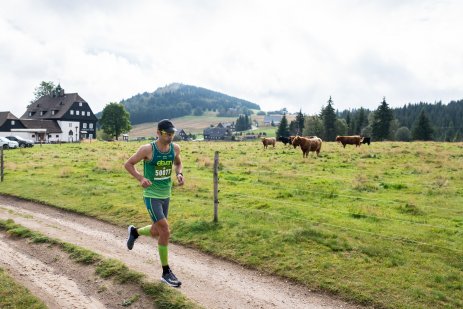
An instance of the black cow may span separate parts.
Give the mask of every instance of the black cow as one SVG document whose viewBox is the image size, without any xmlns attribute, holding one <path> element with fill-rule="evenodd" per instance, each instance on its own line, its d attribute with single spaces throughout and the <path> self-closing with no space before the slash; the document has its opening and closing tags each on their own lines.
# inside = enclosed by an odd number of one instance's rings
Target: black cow
<svg viewBox="0 0 463 309">
<path fill-rule="evenodd" d="M 363 137 L 361 141 L 362 144 L 366 144 L 370 145 L 371 139 L 370 137 Z"/>
<path fill-rule="evenodd" d="M 289 138 L 287 137 L 280 136 L 278 139 L 278 141 L 282 141 L 281 142 L 285 144 L 283 145 L 287 145 L 288 143 L 291 144 L 291 142 Z"/>
</svg>

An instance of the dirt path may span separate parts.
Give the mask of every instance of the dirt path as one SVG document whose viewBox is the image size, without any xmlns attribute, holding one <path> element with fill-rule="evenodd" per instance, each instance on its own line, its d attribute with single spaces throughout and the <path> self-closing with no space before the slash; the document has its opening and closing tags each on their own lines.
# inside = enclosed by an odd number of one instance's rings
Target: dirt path
<svg viewBox="0 0 463 309">
<path fill-rule="evenodd" d="M 182 280 L 183 284 L 180 290 L 185 296 L 207 308 L 359 308 L 328 296 L 311 292 L 306 288 L 281 279 L 243 268 L 238 265 L 203 254 L 194 250 L 170 244 L 169 259 L 176 275 Z M 93 219 L 39 204 L 0 195 L 0 219 L 12 219 L 19 224 L 52 237 L 89 249 L 106 257 L 118 259 L 127 265 L 130 269 L 143 273 L 152 281 L 160 280 L 160 267 L 156 248 L 151 239 L 139 237 L 132 252 L 126 249 L 126 229 L 115 226 Z M 19 252 L 0 238 L 0 267 L 12 268 L 11 258 L 26 260 L 35 258 Z M 51 281 L 68 280 L 72 282 L 72 278 L 61 278 L 47 277 L 50 272 L 43 264 L 35 268 L 42 271 L 30 272 L 30 280 L 37 286 L 46 285 L 44 277 Z M 62 282 L 59 286 L 68 286 L 70 290 L 65 292 L 76 296 L 82 302 L 94 301 L 93 307 L 98 308 L 101 304 L 96 300 L 84 295 L 79 298 L 79 289 L 70 284 Z M 12 271 L 13 276 L 21 271 Z"/>
</svg>

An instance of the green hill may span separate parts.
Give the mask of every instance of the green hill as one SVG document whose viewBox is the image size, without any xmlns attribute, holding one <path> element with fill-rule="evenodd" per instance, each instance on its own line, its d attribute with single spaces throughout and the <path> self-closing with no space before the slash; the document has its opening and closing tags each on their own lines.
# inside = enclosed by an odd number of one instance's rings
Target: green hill
<svg viewBox="0 0 463 309">
<path fill-rule="evenodd" d="M 260 106 L 254 103 L 203 88 L 176 83 L 167 86 L 159 88 L 153 93 L 143 92 L 121 102 L 130 114 L 130 120 L 133 125 L 149 122 L 155 122 L 165 118 L 177 118 L 190 115 L 201 116 L 208 111 L 216 112 L 218 117 L 237 117 L 241 114 L 250 114 L 251 109 L 260 110 Z"/>
</svg>

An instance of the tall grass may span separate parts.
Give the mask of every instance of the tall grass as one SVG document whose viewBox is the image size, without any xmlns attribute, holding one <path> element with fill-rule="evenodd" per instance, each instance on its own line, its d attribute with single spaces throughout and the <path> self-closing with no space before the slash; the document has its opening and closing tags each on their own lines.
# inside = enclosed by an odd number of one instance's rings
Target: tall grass
<svg viewBox="0 0 463 309">
<path fill-rule="evenodd" d="M 169 215 L 173 240 L 255 268 L 290 278 L 311 288 L 329 291 L 356 302 L 391 308 L 455 308 L 463 306 L 463 243 L 462 239 L 463 217 L 463 160 L 461 143 L 402 143 L 396 142 L 374 143 L 370 146 L 344 148 L 334 143 L 323 143 L 321 157 L 302 158 L 301 150 L 280 144 L 274 149 L 263 150 L 260 142 L 181 143 L 186 183 L 183 187 L 174 187 Z M 123 170 L 122 163 L 139 147 L 140 143 L 93 143 L 68 145 L 50 145 L 6 152 L 6 181 L 0 185 L 0 192 L 37 200 L 100 218 L 120 225 L 149 223 L 142 203 L 140 186 Z M 219 224 L 213 224 L 212 164 L 214 151 L 220 151 L 219 192 Z"/>
</svg>

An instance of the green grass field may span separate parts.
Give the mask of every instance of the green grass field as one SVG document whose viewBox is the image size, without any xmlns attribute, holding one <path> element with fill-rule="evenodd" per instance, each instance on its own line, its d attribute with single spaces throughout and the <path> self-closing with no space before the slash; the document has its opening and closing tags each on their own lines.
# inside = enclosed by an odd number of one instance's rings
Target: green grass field
<svg viewBox="0 0 463 309">
<path fill-rule="evenodd" d="M 321 156 L 303 159 L 301 151 L 278 143 L 275 149 L 264 150 L 260 141 L 250 142 L 181 142 L 186 184 L 182 187 L 174 186 L 169 215 L 173 241 L 197 248 L 251 267 L 292 279 L 309 287 L 337 294 L 348 300 L 388 308 L 457 308 L 463 306 L 463 143 L 410 143 L 388 142 L 346 148 L 331 142 L 323 144 Z M 0 192 L 39 201 L 99 218 L 123 226 L 132 223 L 139 225 L 148 223 L 138 184 L 123 168 L 123 162 L 142 144 L 138 143 L 94 143 L 37 146 L 31 149 L 5 151 L 5 181 L 0 184 Z M 220 152 L 219 189 L 219 224 L 213 224 L 212 165 L 215 150 Z"/>
</svg>

